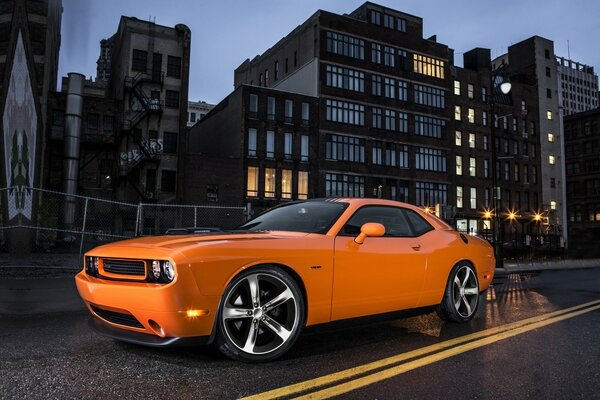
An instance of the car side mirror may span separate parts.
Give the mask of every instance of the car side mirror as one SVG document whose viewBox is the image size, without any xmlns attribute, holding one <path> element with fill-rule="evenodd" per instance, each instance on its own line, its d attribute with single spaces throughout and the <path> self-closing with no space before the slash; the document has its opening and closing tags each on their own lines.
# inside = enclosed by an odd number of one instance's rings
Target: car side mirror
<svg viewBox="0 0 600 400">
<path fill-rule="evenodd" d="M 362 244 L 366 237 L 379 237 L 384 236 L 385 232 L 385 228 L 382 224 L 378 223 L 366 223 L 361 226 L 361 233 L 353 241 L 358 244 Z"/>
</svg>

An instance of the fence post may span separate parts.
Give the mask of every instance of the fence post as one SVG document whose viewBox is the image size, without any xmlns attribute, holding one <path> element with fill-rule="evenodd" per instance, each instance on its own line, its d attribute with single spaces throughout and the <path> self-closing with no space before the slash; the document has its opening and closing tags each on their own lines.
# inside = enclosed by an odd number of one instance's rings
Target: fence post
<svg viewBox="0 0 600 400">
<path fill-rule="evenodd" d="M 82 254 L 83 248 L 83 241 L 84 241 L 86 225 L 87 215 L 88 204 L 89 198 L 86 197 L 85 201 L 84 212 L 82 227 L 81 233 L 80 250 L 80 254 Z"/>
<path fill-rule="evenodd" d="M 141 215 L 141 210 L 142 204 L 140 203 L 138 203 L 136 216 L 135 235 L 136 237 L 139 236 L 140 225 Z"/>
<path fill-rule="evenodd" d="M 198 227 L 197 226 L 197 207 L 194 207 L 194 228 Z"/>
</svg>

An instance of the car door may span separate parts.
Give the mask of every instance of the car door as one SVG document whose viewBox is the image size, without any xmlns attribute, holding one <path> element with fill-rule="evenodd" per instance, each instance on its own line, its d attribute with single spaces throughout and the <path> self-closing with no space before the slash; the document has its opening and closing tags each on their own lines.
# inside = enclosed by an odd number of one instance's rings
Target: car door
<svg viewBox="0 0 600 400">
<path fill-rule="evenodd" d="M 332 320 L 342 319 L 412 308 L 417 306 L 426 270 L 427 254 L 427 243 L 423 241 L 422 236 L 426 231 L 434 229 L 414 211 L 399 207 L 398 206 L 363 206 L 351 217 L 335 239 L 334 258 L 334 277 L 332 311 Z M 384 237 L 367 237 L 362 244 L 355 243 L 354 239 L 360 232 L 360 227 L 367 222 L 381 223 L 387 229 Z M 415 216 L 427 225 L 416 229 L 411 221 Z"/>
</svg>

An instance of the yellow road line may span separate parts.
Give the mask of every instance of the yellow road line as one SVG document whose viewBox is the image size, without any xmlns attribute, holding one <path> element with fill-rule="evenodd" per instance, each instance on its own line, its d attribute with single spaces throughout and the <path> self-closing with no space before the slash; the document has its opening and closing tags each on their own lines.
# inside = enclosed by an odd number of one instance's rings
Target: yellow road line
<svg viewBox="0 0 600 400">
<path fill-rule="evenodd" d="M 600 300 L 596 300 L 591 302 L 529 318 L 527 319 L 488 329 L 418 349 L 341 371 L 261 393 L 249 396 L 242 399 L 243 400 L 274 399 L 314 389 L 318 387 L 332 384 L 342 380 L 349 379 L 359 375 L 413 358 L 421 356 L 467 342 L 519 328 L 523 326 L 531 324 L 587 307 L 600 304 Z"/>
<path fill-rule="evenodd" d="M 538 322 L 471 342 L 403 364 L 372 374 L 346 382 L 342 384 L 298 397 L 297 399 L 326 399 L 356 390 L 363 387 L 391 378 L 404 373 L 481 347 L 512 337 L 564 320 L 572 318 L 595 310 L 600 309 L 600 304 L 596 306 L 565 314 L 549 319 Z"/>
</svg>

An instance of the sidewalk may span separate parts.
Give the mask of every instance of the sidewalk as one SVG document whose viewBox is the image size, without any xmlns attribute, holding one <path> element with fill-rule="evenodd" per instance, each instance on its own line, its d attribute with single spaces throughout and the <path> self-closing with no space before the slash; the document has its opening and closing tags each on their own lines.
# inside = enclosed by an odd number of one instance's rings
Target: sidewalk
<svg viewBox="0 0 600 400">
<path fill-rule="evenodd" d="M 20 259 L 14 259 L 5 254 L 0 254 L 0 315 L 28 315 L 42 313 L 74 311 L 84 310 L 85 306 L 78 295 L 73 278 L 82 268 L 82 259 L 80 254 L 34 254 L 28 257 Z M 507 275 L 512 273 L 600 267 L 600 259 L 580 259 L 576 260 L 551 260 L 535 262 L 520 262 L 506 261 L 503 268 L 497 270 L 497 276 Z"/>
</svg>

